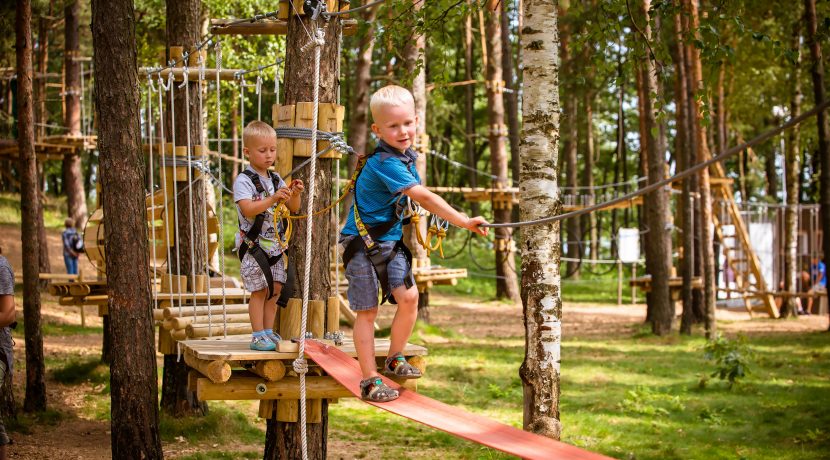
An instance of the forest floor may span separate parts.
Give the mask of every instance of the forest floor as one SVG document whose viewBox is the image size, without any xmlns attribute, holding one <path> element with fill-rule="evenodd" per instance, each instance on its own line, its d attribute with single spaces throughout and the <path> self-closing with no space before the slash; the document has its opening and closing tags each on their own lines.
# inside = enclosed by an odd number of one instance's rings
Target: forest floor
<svg viewBox="0 0 830 460">
<path fill-rule="evenodd" d="M 802 317 L 797 320 L 750 319 L 746 313 L 718 311 L 719 329 L 728 337 L 744 337 L 750 374 L 730 390 L 726 384 L 709 377 L 716 365 L 704 358 L 700 329 L 691 337 L 652 337 L 643 325 L 645 306 L 572 303 L 565 298 L 563 319 L 562 400 L 563 441 L 619 458 L 828 458 L 830 443 L 830 337 L 827 317 Z M 442 295 L 438 289 L 432 293 L 431 325 L 419 325 L 412 340 L 429 348 L 428 370 L 419 388 L 424 394 L 484 416 L 520 427 L 522 390 L 517 372 L 523 356 L 522 306 L 458 295 Z M 93 307 L 87 307 L 87 325 L 81 328 L 78 308 L 59 306 L 54 298 L 44 294 L 43 314 L 49 412 L 35 416 L 20 414 L 11 431 L 10 459 L 110 459 L 109 375 L 107 366 L 99 364 L 102 324 Z M 352 399 L 330 406 L 328 458 L 506 458 L 501 454 L 400 419 Z M 210 414 L 205 418 L 178 420 L 162 417 L 161 430 L 165 458 L 191 459 L 260 458 L 264 441 L 264 422 L 256 417 L 255 402 L 210 402 Z M 25 353 L 21 327 L 15 333 L 15 395 L 19 404 L 24 399 Z M 20 246 L 17 226 L 0 227 L 0 245 L 17 272 L 20 266 L 12 248 Z M 381 327 L 389 326 L 392 309 L 382 309 Z M 50 242 L 60 243 L 51 229 Z"/>
</svg>

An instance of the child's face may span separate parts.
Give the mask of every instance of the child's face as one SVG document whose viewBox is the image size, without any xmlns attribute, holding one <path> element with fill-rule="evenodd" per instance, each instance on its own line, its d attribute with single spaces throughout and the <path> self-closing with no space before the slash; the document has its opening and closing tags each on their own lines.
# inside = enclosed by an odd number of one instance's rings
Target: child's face
<svg viewBox="0 0 830 460">
<path fill-rule="evenodd" d="M 272 166 L 276 158 L 276 135 L 272 136 L 257 136 L 252 138 L 247 144 L 244 149 L 244 153 L 247 155 L 250 162 L 254 169 L 261 171 L 265 171 Z"/>
<path fill-rule="evenodd" d="M 389 145 L 398 150 L 403 151 L 412 146 L 415 138 L 418 119 L 415 113 L 414 106 L 409 104 L 395 106 L 381 106 L 373 116 L 375 121 L 372 125 L 372 130 L 378 137 Z"/>
</svg>

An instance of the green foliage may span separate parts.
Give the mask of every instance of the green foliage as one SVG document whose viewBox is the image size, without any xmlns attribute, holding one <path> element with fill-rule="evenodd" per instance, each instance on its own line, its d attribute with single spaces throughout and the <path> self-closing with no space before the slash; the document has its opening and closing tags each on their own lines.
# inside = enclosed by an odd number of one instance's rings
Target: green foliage
<svg viewBox="0 0 830 460">
<path fill-rule="evenodd" d="M 110 377 L 108 365 L 101 363 L 99 358 L 95 357 L 84 360 L 74 359 L 62 366 L 51 371 L 52 376 L 57 382 L 68 385 L 76 385 L 83 382 L 88 382 L 94 384 L 106 385 L 101 392 L 105 394 L 109 393 L 109 381 Z"/>
<path fill-rule="evenodd" d="M 652 388 L 642 386 L 628 391 L 625 398 L 620 404 L 620 408 L 625 411 L 645 415 L 654 415 L 663 416 L 668 415 L 672 412 L 679 412 L 685 410 L 685 406 L 680 399 L 682 397 L 659 392 Z"/>
<path fill-rule="evenodd" d="M 162 440 L 166 442 L 200 442 L 209 441 L 220 444 L 241 442 L 246 443 L 261 442 L 265 433 L 255 424 L 253 419 L 235 410 L 219 406 L 212 406 L 208 414 L 202 417 L 190 417 L 174 418 L 161 413 L 160 420 L 160 432 Z"/>
<path fill-rule="evenodd" d="M 730 390 L 736 382 L 750 372 L 749 368 L 751 356 L 751 352 L 746 343 L 746 338 L 742 336 L 735 340 L 731 340 L 719 334 L 715 339 L 708 341 L 704 346 L 704 355 L 707 360 L 715 361 L 715 371 L 711 373 L 711 378 L 716 376 L 721 380 L 727 380 Z"/>
</svg>

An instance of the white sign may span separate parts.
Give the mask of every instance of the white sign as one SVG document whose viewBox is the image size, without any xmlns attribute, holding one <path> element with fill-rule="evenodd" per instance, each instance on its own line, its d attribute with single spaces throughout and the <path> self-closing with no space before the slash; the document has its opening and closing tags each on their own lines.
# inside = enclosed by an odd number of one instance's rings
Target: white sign
<svg viewBox="0 0 830 460">
<path fill-rule="evenodd" d="M 638 228 L 620 228 L 618 232 L 617 241 L 618 253 L 620 261 L 624 263 L 635 263 L 640 261 L 640 233 Z"/>
</svg>

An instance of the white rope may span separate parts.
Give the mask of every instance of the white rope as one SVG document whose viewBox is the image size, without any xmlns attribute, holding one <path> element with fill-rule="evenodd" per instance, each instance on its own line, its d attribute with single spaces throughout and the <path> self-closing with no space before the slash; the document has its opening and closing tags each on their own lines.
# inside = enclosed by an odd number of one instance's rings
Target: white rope
<svg viewBox="0 0 830 460">
<path fill-rule="evenodd" d="M 168 81 L 167 88 L 169 89 L 170 99 L 171 121 L 171 138 L 173 151 L 172 153 L 175 158 L 177 146 L 176 141 L 175 106 L 175 100 L 174 96 L 175 90 L 173 71 L 168 74 Z M 179 233 L 178 204 L 178 192 L 177 169 L 175 162 L 172 168 L 173 177 L 172 181 L 174 189 L 173 204 L 174 210 L 173 214 L 174 218 L 174 236 L 177 237 Z M 178 244 L 176 246 L 176 266 L 178 309 L 179 317 L 182 317 L 183 296 L 181 282 L 181 263 L 180 248 Z"/>
<path fill-rule="evenodd" d="M 257 76 L 255 89 L 257 96 L 257 121 L 262 119 L 261 113 L 262 97 L 262 82 L 263 82 L 261 74 Z"/>
<path fill-rule="evenodd" d="M 222 62 L 221 43 L 217 41 L 215 47 L 216 59 L 216 117 L 218 169 L 218 179 L 219 185 L 218 190 L 217 209 L 216 211 L 219 223 L 219 234 L 217 238 L 220 252 L 219 263 L 220 274 L 222 278 L 221 288 L 222 296 L 223 324 L 223 337 L 227 337 L 227 302 L 225 282 L 225 249 L 224 240 L 223 193 L 224 185 L 222 182 L 221 130 L 220 81 L 220 73 L 222 66 Z"/>
<path fill-rule="evenodd" d="M 198 94 L 198 103 L 200 126 L 199 134 L 200 142 L 203 150 L 204 160 L 209 170 L 210 164 L 209 146 L 205 143 L 205 130 L 206 122 L 205 115 L 203 111 L 203 95 L 202 86 L 205 79 L 205 64 L 200 51 L 197 60 L 199 68 L 197 84 Z M 211 186 L 209 181 L 204 180 L 202 184 L 202 189 L 205 195 L 205 201 L 202 210 L 204 227 L 205 255 L 205 286 L 207 294 L 207 305 L 212 306 L 210 284 L 210 235 L 208 231 L 208 203 L 207 188 Z M 208 337 L 212 337 L 212 333 L 211 308 L 208 308 Z M 194 314 L 196 310 L 195 301 L 194 303 Z"/>
<path fill-rule="evenodd" d="M 196 302 L 195 275 L 195 236 L 193 210 L 193 185 L 192 168 L 187 167 L 188 195 L 188 216 L 190 259 L 191 285 L 193 308 L 193 318 L 196 319 Z M 189 71 L 187 64 L 189 61 L 189 57 L 185 57 L 184 62 L 183 81 L 179 88 L 184 87 L 185 93 L 185 107 L 186 147 L 187 161 L 192 162 L 192 150 L 190 108 Z"/>
<path fill-rule="evenodd" d="M 149 140 L 149 164 L 148 173 L 150 177 L 150 188 L 149 192 L 151 197 L 151 222 L 150 229 L 152 236 L 153 245 L 152 249 L 153 259 L 153 263 L 151 287 L 151 293 L 154 309 L 158 309 L 158 296 L 152 295 L 155 289 L 155 285 L 156 271 L 158 266 L 156 250 L 157 242 L 155 220 L 156 205 L 155 194 L 154 171 L 154 145 L 152 131 L 152 107 L 153 89 L 152 78 L 148 74 L 147 109 L 146 123 Z"/>
<path fill-rule="evenodd" d="M 161 167 L 162 180 L 164 181 L 163 190 L 165 190 L 164 199 L 164 216 L 163 220 L 165 229 L 164 242 L 166 247 L 167 257 L 168 285 L 168 292 L 172 293 L 172 270 L 170 244 L 168 240 L 170 227 L 168 206 L 167 187 L 167 168 Z M 160 75 L 158 76 L 159 84 L 159 97 L 160 127 L 161 149 L 162 158 L 166 156 L 166 144 L 164 129 L 165 122 L 163 118 L 163 91 L 165 87 L 164 83 Z"/>
<path fill-rule="evenodd" d="M 304 355 L 304 346 L 306 337 L 311 270 L 312 243 L 313 205 L 316 183 L 316 161 L 312 161 L 310 165 L 308 185 L 309 195 L 307 200 L 306 219 L 306 252 L 305 256 L 303 289 L 301 331 L 299 342 L 298 358 L 295 359 L 293 366 L 300 378 L 300 423 L 302 443 L 302 460 L 308 460 L 306 424 L 306 384 L 305 375 L 307 371 L 307 365 Z M 313 101 L 312 126 L 311 145 L 315 153 L 317 148 L 317 131 L 319 104 L 319 88 L 321 49 L 324 43 L 323 29 L 317 28 L 314 39 L 305 47 L 314 46 L 315 64 L 313 79 Z"/>
</svg>

